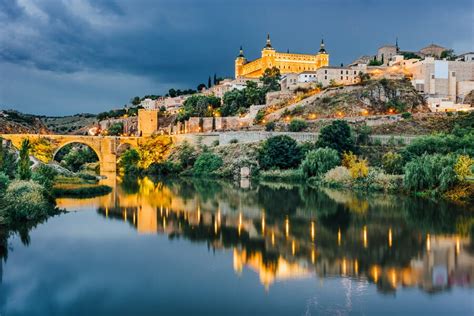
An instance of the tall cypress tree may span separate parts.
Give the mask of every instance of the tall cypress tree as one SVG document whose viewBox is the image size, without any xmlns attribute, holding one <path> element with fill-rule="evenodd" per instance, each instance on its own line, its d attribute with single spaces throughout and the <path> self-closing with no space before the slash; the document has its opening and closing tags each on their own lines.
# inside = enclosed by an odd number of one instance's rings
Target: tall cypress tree
<svg viewBox="0 0 474 316">
<path fill-rule="evenodd" d="M 214 79 L 213 77 L 214 81 L 214 85 L 217 85 L 218 84 L 217 79 L 216 73 L 214 73 Z"/>
<path fill-rule="evenodd" d="M 30 143 L 28 139 L 24 139 L 21 145 L 19 156 L 18 169 L 18 175 L 21 180 L 29 180 L 31 177 L 30 162 L 29 155 Z"/>
<path fill-rule="evenodd" d="M 209 76 L 208 81 L 208 88 L 211 88 L 212 83 L 211 82 L 211 76 Z"/>
</svg>

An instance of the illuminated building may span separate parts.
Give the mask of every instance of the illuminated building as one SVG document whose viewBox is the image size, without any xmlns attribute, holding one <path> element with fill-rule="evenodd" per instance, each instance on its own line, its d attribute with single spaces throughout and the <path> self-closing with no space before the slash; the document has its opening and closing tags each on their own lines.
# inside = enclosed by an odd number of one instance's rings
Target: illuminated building
<svg viewBox="0 0 474 316">
<path fill-rule="evenodd" d="M 242 47 L 241 46 L 240 52 L 235 61 L 235 78 L 245 77 L 250 78 L 257 78 L 261 77 L 266 69 L 275 67 L 279 69 L 281 74 L 294 73 L 301 73 L 307 71 L 315 71 L 321 67 L 328 66 L 329 64 L 329 55 L 326 51 L 323 39 L 321 42 L 319 51 L 315 55 L 307 54 L 285 53 L 277 52 L 272 46 L 269 35 L 268 34 L 266 44 L 261 53 L 261 57 L 252 61 L 247 61 L 244 55 Z"/>
</svg>

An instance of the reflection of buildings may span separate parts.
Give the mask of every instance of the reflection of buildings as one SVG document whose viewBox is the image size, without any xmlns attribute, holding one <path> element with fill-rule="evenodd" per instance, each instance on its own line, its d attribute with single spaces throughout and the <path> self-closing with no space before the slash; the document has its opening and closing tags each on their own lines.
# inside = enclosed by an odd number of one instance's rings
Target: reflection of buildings
<svg viewBox="0 0 474 316">
<path fill-rule="evenodd" d="M 368 203 L 341 195 L 340 191 L 329 192 L 331 196 L 351 207 L 351 212 L 363 220 L 353 221 L 344 227 L 342 216 L 336 216 L 336 227 L 325 219 L 316 217 L 314 212 L 303 212 L 281 217 L 260 206 L 241 191 L 221 191 L 204 186 L 212 193 L 207 196 L 192 186 L 160 183 L 156 184 L 144 178 L 138 184 L 137 190 L 127 194 L 122 187 L 117 188 L 114 199 L 101 198 L 97 201 L 100 206 L 98 212 L 107 218 L 124 221 L 141 233 L 161 233 L 173 238 L 185 238 L 193 242 L 204 242 L 214 249 L 233 249 L 233 268 L 237 274 L 245 273 L 245 267 L 258 273 L 261 282 L 267 289 L 275 282 L 315 275 L 319 277 L 338 276 L 368 280 L 373 283 L 383 292 L 392 293 L 399 287 L 419 287 L 428 292 L 434 292 L 456 286 L 474 286 L 474 256 L 468 252 L 471 240 L 457 236 L 446 236 L 422 235 L 407 227 L 404 221 L 388 220 L 378 215 L 371 219 Z M 340 203 L 334 209 L 347 211 Z M 269 200 L 276 200 L 271 195 Z"/>
</svg>

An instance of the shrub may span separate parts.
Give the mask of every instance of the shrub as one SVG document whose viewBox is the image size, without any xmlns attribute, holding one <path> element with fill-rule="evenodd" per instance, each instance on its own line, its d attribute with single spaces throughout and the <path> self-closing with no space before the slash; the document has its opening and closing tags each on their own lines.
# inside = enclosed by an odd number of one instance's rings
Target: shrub
<svg viewBox="0 0 474 316">
<path fill-rule="evenodd" d="M 216 147 L 219 146 L 219 140 L 214 140 L 211 145 L 212 147 Z"/>
<path fill-rule="evenodd" d="M 265 116 L 265 111 L 263 110 L 259 110 L 256 115 L 254 121 L 255 124 L 257 124 L 261 123 Z"/>
<path fill-rule="evenodd" d="M 210 152 L 205 152 L 200 155 L 199 155 L 194 164 L 193 169 L 194 174 L 201 175 L 207 175 L 211 174 L 216 171 L 223 165 L 223 161 L 222 158 Z"/>
<path fill-rule="evenodd" d="M 306 156 L 301 165 L 303 173 L 306 177 L 320 176 L 329 170 L 339 165 L 340 163 L 340 159 L 337 151 L 333 149 L 329 148 L 318 148 L 317 150 L 313 150 L 308 152 Z"/>
<path fill-rule="evenodd" d="M 349 186 L 351 182 L 351 176 L 349 171 L 346 167 L 342 166 L 338 166 L 330 170 L 324 175 L 323 179 L 325 183 L 331 186 Z"/>
<path fill-rule="evenodd" d="M 352 137 L 351 129 L 345 120 L 336 120 L 330 125 L 326 126 L 322 128 L 317 142 L 317 147 L 327 147 L 332 148 L 336 150 L 341 154 L 344 152 L 348 152 L 350 151 L 355 152 L 354 141 Z"/>
<path fill-rule="evenodd" d="M 357 130 L 358 134 L 357 139 L 358 143 L 366 144 L 368 143 L 370 139 L 370 135 L 372 132 L 372 130 L 370 126 L 364 125 Z"/>
<path fill-rule="evenodd" d="M 454 170 L 454 166 L 457 160 L 453 154 L 445 155 L 436 154 L 434 155 L 424 155 L 418 157 L 406 164 L 405 168 L 404 185 L 408 190 L 415 191 L 433 190 L 437 192 L 444 192 L 456 184 L 457 180 L 457 176 Z"/>
<path fill-rule="evenodd" d="M 472 173 L 472 168 L 474 164 L 474 159 L 471 158 L 467 155 L 460 155 L 457 160 L 455 165 L 454 166 L 454 170 L 457 176 L 457 177 L 460 181 L 464 181 L 467 177 L 472 176 L 473 172 Z"/>
<path fill-rule="evenodd" d="M 47 190 L 51 189 L 53 185 L 55 177 L 59 174 L 58 173 L 57 171 L 51 167 L 47 165 L 42 164 L 37 168 L 35 169 L 32 175 L 32 179 L 37 182 L 44 186 Z"/>
<path fill-rule="evenodd" d="M 84 164 L 88 163 L 97 162 L 98 158 L 95 152 L 89 147 L 86 146 L 81 148 L 77 147 L 71 147 L 70 151 L 65 154 L 61 162 L 62 165 L 68 169 L 74 172 L 79 171 Z"/>
<path fill-rule="evenodd" d="M 164 161 L 166 162 L 155 163 L 151 164 L 146 171 L 147 174 L 154 175 L 165 175 L 176 174 L 181 171 L 181 169 L 179 165 L 174 163 L 170 161 Z"/>
<path fill-rule="evenodd" d="M 10 182 L 9 178 L 5 173 L 1 172 L 0 173 L 0 195 L 4 194 Z"/>
<path fill-rule="evenodd" d="M 177 147 L 177 156 L 182 168 L 185 169 L 193 166 L 196 159 L 196 151 L 192 145 L 191 145 L 186 141 L 181 144 L 181 145 Z"/>
<path fill-rule="evenodd" d="M 234 144 L 238 143 L 238 139 L 234 138 L 229 141 L 230 144 Z"/>
<path fill-rule="evenodd" d="M 276 124 L 274 123 L 276 122 L 272 121 L 267 123 L 266 122 L 265 129 L 267 131 L 274 131 L 275 129 Z"/>
<path fill-rule="evenodd" d="M 21 221 L 36 220 L 46 217 L 53 208 L 54 208 L 47 197 L 44 188 L 38 183 L 31 181 L 16 180 L 9 185 L 4 196 L 4 206 L 1 208 L 0 213 L 11 222 Z"/>
<path fill-rule="evenodd" d="M 403 167 L 404 163 L 403 159 L 401 155 L 397 153 L 394 153 L 390 151 L 382 156 L 382 164 L 383 168 L 387 173 L 392 174 L 399 174 L 403 173 Z"/>
<path fill-rule="evenodd" d="M 289 131 L 292 132 L 299 132 L 307 128 L 307 122 L 303 120 L 297 119 L 292 119 L 288 127 Z"/>
<path fill-rule="evenodd" d="M 343 166 L 349 169 L 357 160 L 357 156 L 351 152 L 346 152 L 341 156 L 343 157 L 342 162 L 342 166 Z"/>
<path fill-rule="evenodd" d="M 298 167 L 302 158 L 300 149 L 295 140 L 285 135 L 281 135 L 279 136 L 271 137 L 264 142 L 258 153 L 258 159 L 261 169 L 267 170 L 272 168 L 289 169 Z"/>
<path fill-rule="evenodd" d="M 420 137 L 416 139 L 407 146 L 404 149 L 402 153 L 405 159 L 409 160 L 423 155 L 424 154 L 441 154 L 445 155 L 451 153 L 466 154 L 472 157 L 474 156 L 474 130 L 471 130 L 464 133 L 443 134 L 439 134 Z"/>
<path fill-rule="evenodd" d="M 412 114 L 409 112 L 403 112 L 401 115 L 403 119 L 408 119 L 412 117 Z"/>
<path fill-rule="evenodd" d="M 83 186 L 65 187 L 61 187 L 61 186 L 53 188 L 53 195 L 56 197 L 66 197 L 83 198 L 87 198 L 105 195 L 112 192 L 112 187 L 105 185 L 81 185 Z"/>
<path fill-rule="evenodd" d="M 358 159 L 351 165 L 350 169 L 350 173 L 353 179 L 357 179 L 367 177 L 367 176 L 369 172 L 367 160 L 363 159 L 362 160 Z"/>
</svg>

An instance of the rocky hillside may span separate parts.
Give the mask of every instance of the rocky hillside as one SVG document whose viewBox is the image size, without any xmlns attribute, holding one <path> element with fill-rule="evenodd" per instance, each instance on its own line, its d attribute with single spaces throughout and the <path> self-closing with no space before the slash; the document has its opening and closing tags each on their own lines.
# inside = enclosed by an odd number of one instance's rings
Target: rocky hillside
<svg viewBox="0 0 474 316">
<path fill-rule="evenodd" d="M 75 115 L 60 117 L 41 117 L 41 119 L 52 132 L 59 134 L 85 134 L 89 128 L 97 122 L 96 116 L 92 114 L 75 114 Z M 85 130 L 85 133 L 82 131 Z"/>
<path fill-rule="evenodd" d="M 12 110 L 2 110 L 0 113 L 0 133 L 5 134 L 26 133 L 39 134 L 37 133 L 45 134 L 52 133 L 47 127 L 42 121 L 41 119 L 33 115 L 23 114 L 19 112 Z"/>
<path fill-rule="evenodd" d="M 288 116 L 308 119 L 321 118 L 328 118 L 342 116 L 346 117 L 350 116 L 373 115 L 392 113 L 411 112 L 415 113 L 422 112 L 430 112 L 425 104 L 423 98 L 413 87 L 409 81 L 405 80 L 394 80 L 382 79 L 380 80 L 371 80 L 365 84 L 350 86 L 333 87 L 327 89 L 316 95 L 310 97 L 288 107 L 278 110 L 278 113 L 268 113 L 268 120 L 273 120 L 282 118 Z"/>
</svg>

